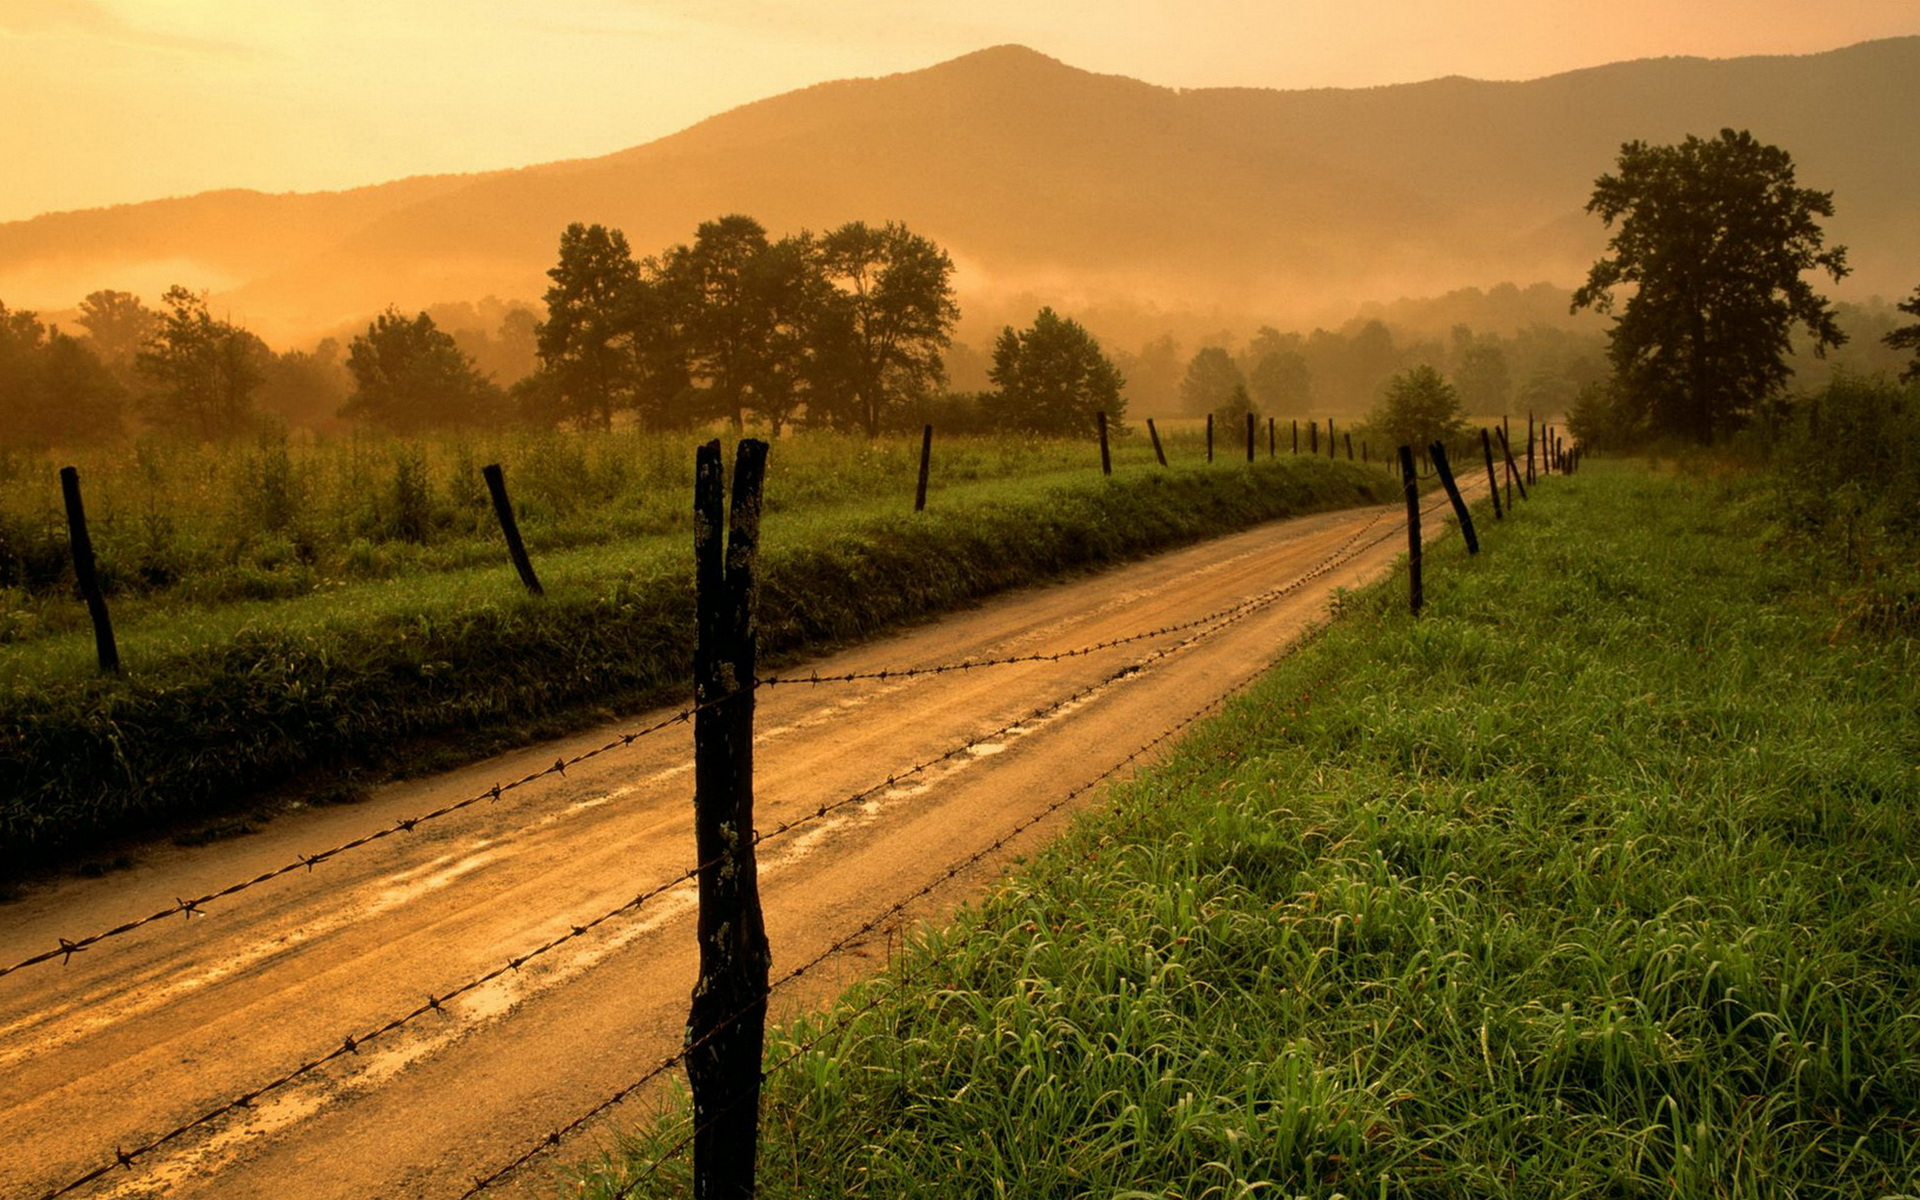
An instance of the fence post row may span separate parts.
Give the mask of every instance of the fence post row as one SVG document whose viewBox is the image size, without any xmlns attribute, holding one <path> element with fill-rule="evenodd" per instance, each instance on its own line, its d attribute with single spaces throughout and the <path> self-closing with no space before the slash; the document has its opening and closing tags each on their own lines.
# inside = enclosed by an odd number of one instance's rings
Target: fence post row
<svg viewBox="0 0 1920 1200">
<path fill-rule="evenodd" d="M 930 459 L 933 430 L 931 423 L 923 426 L 923 435 L 916 491 L 915 512 L 921 512 L 925 509 L 930 473 Z"/>
<path fill-rule="evenodd" d="M 87 607 L 94 631 L 98 666 L 103 673 L 117 674 L 121 673 L 121 664 L 107 606 L 99 581 L 81 496 L 77 468 L 68 465 L 59 471 L 68 525 L 71 555 L 80 592 Z"/>
<path fill-rule="evenodd" d="M 688 1017 L 686 1063 L 694 1108 L 694 1195 L 702 1200 L 747 1200 L 754 1195 L 760 1085 L 770 956 L 759 899 L 754 845 L 752 744 L 756 658 L 757 546 L 767 442 L 744 438 L 737 447 L 729 522 L 723 508 L 725 482 L 718 439 L 700 448 L 696 457 L 694 550 L 696 559 L 697 635 L 695 658 L 695 827 L 698 870 L 700 969 Z"/>
<path fill-rule="evenodd" d="M 1460 523 L 1464 538 L 1469 554 L 1478 554 L 1479 547 L 1471 515 L 1453 476 L 1443 443 L 1437 441 L 1429 445 L 1429 450 L 1433 463 Z"/>
<path fill-rule="evenodd" d="M 1417 475 L 1411 447 L 1403 444 L 1398 450 L 1403 479 L 1403 493 L 1406 506 L 1409 544 L 1409 593 L 1410 611 L 1416 616 L 1420 613 L 1423 603 L 1422 572 L 1422 545 Z"/>
<path fill-rule="evenodd" d="M 1491 450 L 1491 436 L 1486 427 L 1480 429 L 1485 461 L 1496 520 L 1504 520 L 1504 514 L 1500 491 L 1500 484 Z"/>
<path fill-rule="evenodd" d="M 481 469 L 488 488 L 495 514 L 507 546 L 510 558 L 524 586 L 531 595 L 540 596 L 544 594 L 524 545 L 504 481 L 503 469 L 500 464 L 488 464 Z"/>
<path fill-rule="evenodd" d="M 1165 467 L 1169 465 L 1153 419 L 1148 417 L 1146 423 L 1153 449 L 1160 466 Z"/>
<path fill-rule="evenodd" d="M 1105 411 L 1098 411 L 1096 415 L 1100 451 L 1102 474 L 1109 477 L 1112 473 L 1109 445 L 1108 419 Z"/>
</svg>

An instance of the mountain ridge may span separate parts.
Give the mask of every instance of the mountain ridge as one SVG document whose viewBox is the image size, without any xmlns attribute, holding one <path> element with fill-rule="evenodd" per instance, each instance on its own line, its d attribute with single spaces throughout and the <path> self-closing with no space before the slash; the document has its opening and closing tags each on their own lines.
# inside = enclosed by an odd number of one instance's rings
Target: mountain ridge
<svg viewBox="0 0 1920 1200">
<path fill-rule="evenodd" d="M 1021 45 L 993 46 L 912 72 L 830 81 L 738 106 L 653 141 L 602 155 L 471 175 L 425 176 L 331 193 L 218 192 L 0 224 L 0 300 L 69 281 L 67 305 L 97 286 L 158 293 L 114 274 L 202 272 L 176 281 L 203 288 L 272 336 L 337 326 L 395 302 L 406 308 L 483 296 L 538 297 L 561 229 L 573 219 L 618 225 L 640 255 L 690 238 L 697 222 L 734 210 L 754 215 L 774 233 L 897 218 L 946 246 L 959 264 L 963 305 L 990 314 L 1036 295 L 1056 304 L 1138 302 L 1268 318 L 1501 281 L 1575 283 L 1604 243 L 1605 231 L 1582 211 L 1594 177 L 1611 167 L 1620 145 L 1744 127 L 1792 152 L 1803 184 L 1837 193 L 1831 238 L 1851 245 L 1859 273 L 1849 290 L 1902 295 L 1920 275 L 1920 237 L 1908 198 L 1920 194 L 1920 131 L 1897 115 L 1920 111 L 1920 37 L 1877 40 L 1814 55 L 1638 59 L 1517 82 L 1454 77 L 1360 89 L 1173 88 L 1082 70 Z"/>
</svg>

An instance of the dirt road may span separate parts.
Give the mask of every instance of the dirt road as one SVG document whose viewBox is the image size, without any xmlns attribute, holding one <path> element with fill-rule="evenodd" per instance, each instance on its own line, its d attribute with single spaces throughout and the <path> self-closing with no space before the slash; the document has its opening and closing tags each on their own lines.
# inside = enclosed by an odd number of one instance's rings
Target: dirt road
<svg viewBox="0 0 1920 1200">
<path fill-rule="evenodd" d="M 69 1193 L 85 1197 L 155 1196 L 351 1200 L 451 1197 L 678 1048 L 694 971 L 690 883 L 630 904 L 691 866 L 690 728 L 677 725 L 476 805 L 85 950 L 0 977 L 0 1197 L 37 1198 L 239 1097 L 260 1094 Z M 1324 611 L 1331 591 L 1376 577 L 1405 545 L 1398 509 L 1387 507 L 1284 521 L 1083 579 L 1032 589 L 804 667 L 828 675 L 1072 649 L 1221 611 L 1311 574 L 1307 582 L 1232 619 L 1061 660 L 851 683 L 762 687 L 758 697 L 758 824 L 765 834 L 759 860 L 776 975 L 811 957 L 1254 674 Z M 225 886 L 524 775 L 670 714 L 653 714 L 440 776 L 387 787 L 362 804 L 286 816 L 254 836 L 194 849 L 152 848 L 131 871 L 58 883 L 0 909 L 0 965 Z M 774 996 L 775 1017 L 830 994 L 886 956 L 881 931 Z M 947 909 L 1059 827 L 1076 801 L 937 890 L 899 921 Z M 551 1164 L 541 1159 L 495 1194 L 550 1192 Z M 592 1133 L 568 1141 L 560 1159 L 592 1152 Z M 329 1053 L 334 1058 L 264 1092 L 264 1086 Z M 1428 530 L 1443 526 L 1430 497 Z"/>
</svg>

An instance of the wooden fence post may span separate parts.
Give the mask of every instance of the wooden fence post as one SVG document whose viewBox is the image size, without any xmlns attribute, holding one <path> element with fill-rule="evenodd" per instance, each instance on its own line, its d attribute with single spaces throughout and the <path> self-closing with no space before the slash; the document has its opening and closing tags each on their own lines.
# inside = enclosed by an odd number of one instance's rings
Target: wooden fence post
<svg viewBox="0 0 1920 1200">
<path fill-rule="evenodd" d="M 1275 418 L 1269 416 L 1268 420 L 1269 448 L 1269 456 L 1270 460 L 1276 457 L 1277 443 L 1277 423 Z"/>
<path fill-rule="evenodd" d="M 1104 411 L 1096 412 L 1096 420 L 1100 447 L 1101 467 L 1104 476 L 1110 476 L 1112 472 L 1109 444 L 1108 419 Z"/>
<path fill-rule="evenodd" d="M 1317 456 L 1319 441 L 1317 418 L 1309 422 L 1309 448 L 1311 456 Z"/>
<path fill-rule="evenodd" d="M 1245 419 L 1246 445 L 1246 459 L 1248 463 L 1254 462 L 1256 447 L 1256 423 L 1257 419 L 1254 413 L 1248 412 Z"/>
<path fill-rule="evenodd" d="M 1212 463 L 1214 459 L 1214 414 L 1208 413 L 1206 420 L 1206 457 L 1208 463 Z"/>
<path fill-rule="evenodd" d="M 1337 457 L 1337 446 L 1335 432 L 1335 423 L 1333 418 L 1329 416 L 1328 421 L 1327 437 L 1330 461 Z"/>
<path fill-rule="evenodd" d="M 71 554 L 79 588 L 90 615 L 95 637 L 98 667 L 104 673 L 121 674 L 121 664 L 108 610 L 99 581 L 81 496 L 77 468 L 68 465 L 59 471 L 68 524 Z"/>
<path fill-rule="evenodd" d="M 920 458 L 915 503 L 915 512 L 921 512 L 925 509 L 930 473 L 930 458 L 934 426 L 926 423 L 923 427 L 923 437 Z"/>
<path fill-rule="evenodd" d="M 1469 554 L 1477 554 L 1479 547 L 1471 515 L 1458 488 L 1449 464 L 1444 445 L 1437 441 L 1430 445 L 1429 450 L 1432 461 L 1459 521 Z"/>
<path fill-rule="evenodd" d="M 1422 570 L 1422 546 L 1418 481 L 1411 446 L 1403 445 L 1398 448 L 1403 478 L 1403 493 L 1407 510 L 1409 568 L 1410 610 L 1416 616 L 1420 613 L 1423 603 Z"/>
<path fill-rule="evenodd" d="M 1146 422 L 1153 449 L 1159 464 L 1163 467 L 1168 467 L 1168 462 L 1153 419 L 1148 418 Z"/>
<path fill-rule="evenodd" d="M 1297 456 L 1299 452 L 1299 429 L 1297 418 L 1291 420 L 1292 432 L 1292 454 Z"/>
<path fill-rule="evenodd" d="M 490 464 L 483 467 L 482 471 L 497 519 L 507 545 L 509 555 L 523 585 L 530 594 L 537 596 L 544 594 L 524 545 L 504 481 L 503 469 L 500 464 Z"/>
<path fill-rule="evenodd" d="M 1526 487 L 1526 481 L 1522 478 L 1504 429 L 1500 437 L 1509 480 L 1509 503 L 1511 507 L 1511 492 L 1513 484 L 1518 483 L 1521 500 L 1529 499 Z"/>
<path fill-rule="evenodd" d="M 1483 427 L 1481 433 L 1485 462 L 1496 519 L 1503 520 L 1504 514 L 1500 491 L 1500 484 L 1491 450 L 1491 437 L 1488 430 Z"/>
<path fill-rule="evenodd" d="M 1528 419 L 1528 430 L 1526 448 L 1526 465 L 1524 482 L 1529 485 L 1536 483 L 1534 454 L 1535 444 L 1534 415 L 1529 410 Z"/>
<path fill-rule="evenodd" d="M 1352 437 L 1350 431 L 1342 434 L 1344 442 L 1347 460 L 1350 462 L 1354 461 L 1354 455 Z"/>
<path fill-rule="evenodd" d="M 702 1200 L 749 1200 L 754 1195 L 759 1103 L 770 955 L 759 898 L 753 834 L 753 730 L 756 657 L 757 547 L 767 443 L 744 438 L 737 447 L 730 518 L 723 511 L 725 485 L 718 439 L 700 448 L 696 461 L 694 550 L 696 559 L 697 637 L 695 656 L 695 826 L 698 869 L 700 971 L 688 1017 L 686 1063 L 694 1107 L 694 1195 Z"/>
</svg>

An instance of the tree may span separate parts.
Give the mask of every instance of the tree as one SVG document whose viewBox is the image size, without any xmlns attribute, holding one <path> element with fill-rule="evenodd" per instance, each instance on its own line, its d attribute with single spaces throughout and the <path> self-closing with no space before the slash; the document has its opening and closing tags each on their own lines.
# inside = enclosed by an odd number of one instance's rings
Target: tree
<svg viewBox="0 0 1920 1200">
<path fill-rule="evenodd" d="M 632 319 L 640 273 L 621 230 L 575 222 L 561 233 L 558 264 L 546 273 L 553 282 L 544 296 L 549 318 L 535 329 L 536 349 L 541 360 L 539 393 L 549 404 L 548 418 L 610 428 L 615 410 L 633 406 L 638 371 L 632 343 Z"/>
<path fill-rule="evenodd" d="M 953 262 L 936 244 L 893 221 L 877 229 L 862 222 L 851 222 L 827 233 L 818 241 L 822 274 L 835 290 L 834 312 L 824 317 L 819 328 L 818 349 L 822 372 L 843 381 L 847 396 L 823 414 L 830 422 L 857 425 L 873 438 L 891 413 L 942 379 L 942 354 L 960 313 L 952 292 Z"/>
<path fill-rule="evenodd" d="M 405 436 L 431 429 L 480 426 L 498 421 L 503 408 L 500 390 L 476 370 L 470 357 L 424 312 L 409 320 L 391 306 L 350 344 L 346 365 L 356 387 L 340 410 L 341 416 L 366 421 Z"/>
<path fill-rule="evenodd" d="M 1587 207 L 1611 229 L 1610 254 L 1594 264 L 1572 307 L 1614 313 L 1614 288 L 1626 283 L 1634 286 L 1609 335 L 1609 354 L 1623 392 L 1643 410 L 1651 427 L 1705 441 L 1741 425 L 1758 404 L 1779 392 L 1790 371 L 1786 361 L 1795 325 L 1808 327 L 1816 354 L 1845 341 L 1826 302 L 1802 276 L 1822 269 L 1836 281 L 1848 273 L 1843 246 L 1826 249 L 1818 218 L 1833 216 L 1831 193 L 1799 188 L 1788 152 L 1727 128 L 1711 142 L 1691 135 L 1678 146 L 1652 146 L 1636 141 L 1622 146 L 1617 173 L 1600 176 Z"/>
<path fill-rule="evenodd" d="M 1508 412 L 1512 395 L 1511 373 L 1506 355 L 1494 337 L 1475 338 L 1463 325 L 1455 329 L 1453 352 L 1453 383 L 1461 395 L 1463 405 L 1471 412 L 1484 415 L 1501 415 Z"/>
<path fill-rule="evenodd" d="M 288 425 L 322 430 L 337 424 L 340 410 L 351 390 L 351 379 L 345 367 L 342 348 L 337 340 L 326 337 L 311 352 L 291 350 L 277 356 L 267 365 L 265 377 L 257 396 L 260 410 L 278 417 Z"/>
<path fill-rule="evenodd" d="M 1266 352 L 1256 363 L 1247 380 L 1248 389 L 1254 402 L 1263 410 L 1273 414 L 1292 415 L 1304 414 L 1310 409 L 1313 395 L 1311 374 L 1304 356 L 1297 350 L 1279 350 Z"/>
<path fill-rule="evenodd" d="M 1246 385 L 1236 385 L 1225 401 L 1213 413 L 1216 422 L 1229 438 L 1244 424 L 1248 416 L 1259 416 Z"/>
<path fill-rule="evenodd" d="M 166 309 L 154 334 L 135 356 L 135 369 L 156 386 L 144 403 L 149 418 L 160 427 L 206 440 L 230 438 L 248 430 L 253 420 L 252 394 L 266 378 L 266 366 L 273 352 L 253 333 L 210 315 L 206 296 L 175 284 L 162 296 Z"/>
<path fill-rule="evenodd" d="M 1116 427 L 1126 407 L 1121 392 L 1125 382 L 1119 371 L 1102 351 L 1096 339 L 1073 319 L 1059 317 L 1050 307 L 1042 307 L 1029 330 L 1016 332 L 1010 325 L 1004 328 L 996 343 L 989 378 L 999 391 L 991 405 L 1004 424 L 1040 433 L 1063 435 L 1095 432 L 1098 412 L 1105 412 Z"/>
<path fill-rule="evenodd" d="M 41 447 L 109 441 L 121 433 L 121 409 L 125 391 L 86 342 L 45 327 L 32 312 L 10 311 L 0 303 L 0 447 Z"/>
<path fill-rule="evenodd" d="M 1431 365 L 1420 365 L 1392 376 L 1379 403 L 1367 416 L 1367 427 L 1389 447 L 1407 444 L 1418 454 L 1434 441 L 1450 442 L 1466 432 L 1459 394 Z"/>
<path fill-rule="evenodd" d="M 162 318 L 133 294 L 114 290 L 100 290 L 89 294 L 81 302 L 77 323 L 86 329 L 100 360 L 125 383 L 132 383 L 135 356 L 158 330 Z"/>
<path fill-rule="evenodd" d="M 1186 412 L 1197 415 L 1216 411 L 1226 405 L 1236 388 L 1244 388 L 1246 381 L 1226 349 L 1210 345 L 1198 351 L 1190 361 L 1180 387 L 1181 398 Z"/>
<path fill-rule="evenodd" d="M 1903 382 L 1920 379 L 1920 320 L 1912 324 L 1900 327 L 1886 334 L 1883 340 L 1885 344 L 1897 350 L 1910 349 L 1915 352 L 1913 362 L 1903 369 L 1899 379 Z M 1897 307 L 1901 311 L 1920 318 L 1920 287 L 1916 287 L 1913 296 L 1903 301 Z"/>
</svg>

